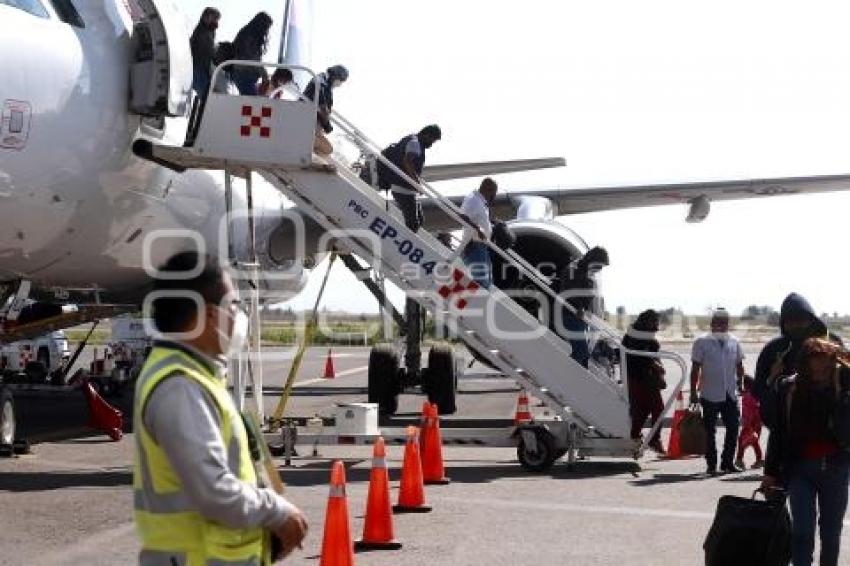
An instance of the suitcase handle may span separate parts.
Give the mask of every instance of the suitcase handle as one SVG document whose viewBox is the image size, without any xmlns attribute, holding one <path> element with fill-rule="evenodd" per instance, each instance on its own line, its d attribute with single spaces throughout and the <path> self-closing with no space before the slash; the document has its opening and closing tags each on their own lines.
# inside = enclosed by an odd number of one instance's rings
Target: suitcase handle
<svg viewBox="0 0 850 566">
<path fill-rule="evenodd" d="M 757 494 L 761 494 L 765 501 L 780 500 L 784 501 L 787 497 L 787 493 L 784 489 L 776 487 L 763 488 L 759 487 L 752 493 L 751 499 L 755 500 Z"/>
</svg>

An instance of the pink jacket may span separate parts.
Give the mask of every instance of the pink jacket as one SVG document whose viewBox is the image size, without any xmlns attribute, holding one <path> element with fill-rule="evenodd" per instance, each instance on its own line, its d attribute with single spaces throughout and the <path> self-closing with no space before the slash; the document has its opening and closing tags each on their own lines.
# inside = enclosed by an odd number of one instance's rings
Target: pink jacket
<svg viewBox="0 0 850 566">
<path fill-rule="evenodd" d="M 760 406 L 759 401 L 755 398 L 753 394 L 748 391 L 743 393 L 742 400 L 742 420 L 741 424 L 743 429 L 748 429 L 760 431 L 762 424 L 760 413 Z"/>
</svg>

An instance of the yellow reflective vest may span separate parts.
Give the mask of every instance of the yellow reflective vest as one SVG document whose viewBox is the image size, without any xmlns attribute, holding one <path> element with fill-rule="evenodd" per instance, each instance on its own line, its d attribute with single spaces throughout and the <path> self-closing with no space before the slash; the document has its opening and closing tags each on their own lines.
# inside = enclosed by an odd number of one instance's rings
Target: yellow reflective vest
<svg viewBox="0 0 850 566">
<path fill-rule="evenodd" d="M 143 412 L 152 390 L 164 379 L 176 373 L 196 381 L 206 390 L 214 401 L 220 416 L 221 435 L 227 450 L 229 468 L 241 480 L 256 486 L 257 479 L 250 452 L 245 426 L 227 390 L 225 381 L 183 350 L 157 345 L 150 352 L 136 384 L 134 408 L 134 425 L 136 448 L 133 482 L 135 523 L 142 542 L 142 562 L 185 566 L 250 565 L 270 564 L 269 541 L 262 528 L 234 529 L 205 518 L 194 509 L 166 455 L 144 426 Z"/>
</svg>

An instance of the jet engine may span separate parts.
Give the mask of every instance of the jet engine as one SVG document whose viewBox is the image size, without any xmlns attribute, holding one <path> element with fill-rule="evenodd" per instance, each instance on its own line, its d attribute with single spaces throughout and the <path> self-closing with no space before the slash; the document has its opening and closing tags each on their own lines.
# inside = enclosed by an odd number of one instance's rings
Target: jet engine
<svg viewBox="0 0 850 566">
<path fill-rule="evenodd" d="M 582 256 L 590 247 L 576 232 L 553 220 L 516 219 L 507 223 L 516 238 L 513 250 L 550 280 L 555 278 L 566 265 Z M 530 289 L 529 283 L 519 270 L 507 263 L 499 256 L 494 254 L 493 263 L 494 284 L 502 290 Z"/>
</svg>

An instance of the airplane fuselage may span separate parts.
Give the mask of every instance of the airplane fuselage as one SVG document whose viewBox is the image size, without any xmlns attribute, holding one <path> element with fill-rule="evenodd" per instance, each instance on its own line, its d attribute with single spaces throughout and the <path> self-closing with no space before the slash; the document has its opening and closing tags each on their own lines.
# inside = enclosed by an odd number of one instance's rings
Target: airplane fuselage
<svg viewBox="0 0 850 566">
<path fill-rule="evenodd" d="M 180 174 L 134 156 L 131 144 L 139 135 L 178 145 L 184 141 L 186 118 L 145 119 L 128 111 L 129 69 L 133 46 L 127 19 L 119 17 L 123 2 L 77 3 L 86 28 L 75 27 L 57 20 L 37 17 L 18 9 L 0 4 L 0 36 L 5 47 L 0 50 L 0 99 L 4 120 L 0 130 L 0 280 L 28 279 L 45 288 L 107 289 L 112 295 L 134 299 L 149 279 L 144 270 L 146 240 L 154 230 L 191 230 L 202 238 L 209 253 L 217 254 L 221 246 L 221 221 L 225 214 L 223 173 L 193 170 Z M 288 204 L 275 190 L 259 182 L 254 188 L 261 221 L 275 217 Z M 183 237 L 159 239 L 152 248 L 148 263 L 157 265 L 188 242 Z M 288 284 L 294 292 L 304 285 L 297 277 Z M 240 190 L 235 193 L 236 207 L 242 202 Z"/>
</svg>

